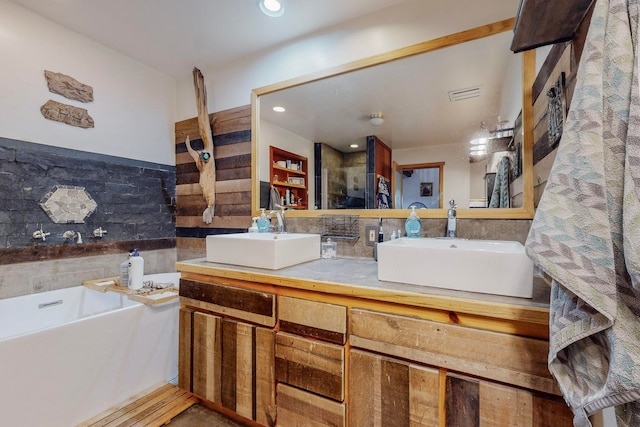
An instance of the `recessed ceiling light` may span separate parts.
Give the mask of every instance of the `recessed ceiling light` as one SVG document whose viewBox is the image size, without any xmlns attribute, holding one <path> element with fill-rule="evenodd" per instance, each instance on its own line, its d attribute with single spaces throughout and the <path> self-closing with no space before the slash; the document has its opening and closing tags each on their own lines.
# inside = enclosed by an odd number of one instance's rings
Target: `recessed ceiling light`
<svg viewBox="0 0 640 427">
<path fill-rule="evenodd" d="M 273 111 L 278 112 L 284 112 L 287 110 L 284 107 L 280 106 L 274 106 L 273 109 Z"/>
<path fill-rule="evenodd" d="M 284 11 L 284 5 L 282 0 L 259 0 L 259 6 L 261 11 L 266 15 L 272 17 L 278 17 L 283 15 Z"/>
<path fill-rule="evenodd" d="M 358 148 L 358 144 L 350 144 L 349 147 L 352 148 Z"/>
</svg>

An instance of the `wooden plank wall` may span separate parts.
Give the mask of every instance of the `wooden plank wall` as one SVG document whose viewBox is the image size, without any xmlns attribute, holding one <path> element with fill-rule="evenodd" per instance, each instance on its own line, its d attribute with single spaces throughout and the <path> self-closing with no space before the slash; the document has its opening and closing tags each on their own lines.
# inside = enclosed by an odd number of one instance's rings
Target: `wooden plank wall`
<svg viewBox="0 0 640 427">
<path fill-rule="evenodd" d="M 204 237 L 209 234 L 218 234 L 245 231 L 251 224 L 251 106 L 248 105 L 209 114 L 210 119 L 213 124 L 212 129 L 216 170 L 216 191 L 215 216 L 212 224 L 207 224 L 202 221 L 202 214 L 206 206 L 199 184 L 199 172 L 193 160 L 187 151 L 185 141 L 188 135 L 195 150 L 202 150 L 203 144 L 198 129 L 197 117 L 175 123 L 176 185 L 176 248 L 181 249 L 204 249 Z"/>
<path fill-rule="evenodd" d="M 548 89 L 555 84 L 561 73 L 565 73 L 566 103 L 568 109 L 571 101 L 576 82 L 578 66 L 582 53 L 591 16 L 592 9 L 590 9 L 577 31 L 572 41 L 554 45 L 548 55 L 536 78 L 532 90 L 534 117 L 534 205 L 537 206 L 546 184 L 547 178 L 554 160 L 557 147 L 550 147 L 548 141 L 547 119 L 548 103 L 546 94 Z"/>
</svg>

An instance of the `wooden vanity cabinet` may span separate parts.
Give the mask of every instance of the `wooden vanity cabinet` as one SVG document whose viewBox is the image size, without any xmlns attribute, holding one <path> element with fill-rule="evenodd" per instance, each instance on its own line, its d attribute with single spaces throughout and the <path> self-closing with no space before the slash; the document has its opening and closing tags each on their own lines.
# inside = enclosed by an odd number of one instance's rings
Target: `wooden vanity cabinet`
<svg viewBox="0 0 640 427">
<path fill-rule="evenodd" d="M 540 320 L 523 324 L 488 314 L 470 315 L 407 305 L 397 301 L 383 301 L 356 294 L 361 289 L 324 287 L 321 282 L 292 281 L 284 276 L 216 270 L 217 274 L 203 275 L 198 265 L 193 273 L 183 273 L 180 286 L 181 305 L 180 316 L 179 385 L 223 410 L 265 426 L 330 426 L 537 427 L 571 427 L 573 417 L 547 367 L 548 341 L 536 327 Z M 532 319 L 534 309 L 526 314 Z"/>
</svg>

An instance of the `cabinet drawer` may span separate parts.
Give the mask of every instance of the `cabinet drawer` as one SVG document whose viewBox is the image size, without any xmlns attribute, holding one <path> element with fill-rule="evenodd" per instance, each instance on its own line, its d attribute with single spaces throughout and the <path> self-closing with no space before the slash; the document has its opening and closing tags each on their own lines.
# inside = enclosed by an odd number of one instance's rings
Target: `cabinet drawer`
<svg viewBox="0 0 640 427">
<path fill-rule="evenodd" d="M 342 345 L 346 342 L 347 320 L 347 309 L 343 306 L 332 304 L 312 301 L 284 296 L 279 297 L 279 304 L 278 309 L 280 330 L 283 331 L 318 339 Z"/>
<path fill-rule="evenodd" d="M 181 279 L 179 293 L 182 304 L 215 312 L 265 326 L 273 327 L 276 322 L 276 298 L 274 294 L 224 285 L 185 279 Z"/>
<path fill-rule="evenodd" d="M 281 427 L 302 426 L 307 426 L 311 425 L 319 427 L 321 426 L 344 427 L 346 424 L 346 412 L 344 403 L 340 403 L 282 384 L 278 384 L 277 389 L 277 426 Z"/>
<path fill-rule="evenodd" d="M 349 358 L 349 426 L 395 426 L 436 427 L 440 426 L 439 409 L 440 379 L 438 370 L 424 367 L 384 356 L 357 350 L 351 350 Z"/>
<path fill-rule="evenodd" d="M 345 350 L 342 346 L 326 343 L 304 338 L 279 331 L 276 335 L 276 380 L 338 401 L 344 401 L 344 396 Z"/>
<path fill-rule="evenodd" d="M 352 346 L 456 371 L 548 393 L 560 395 L 560 391 L 547 368 L 548 341 L 535 339 L 441 323 L 415 318 L 381 313 L 360 309 L 351 309 L 349 317 L 349 341 Z"/>
</svg>

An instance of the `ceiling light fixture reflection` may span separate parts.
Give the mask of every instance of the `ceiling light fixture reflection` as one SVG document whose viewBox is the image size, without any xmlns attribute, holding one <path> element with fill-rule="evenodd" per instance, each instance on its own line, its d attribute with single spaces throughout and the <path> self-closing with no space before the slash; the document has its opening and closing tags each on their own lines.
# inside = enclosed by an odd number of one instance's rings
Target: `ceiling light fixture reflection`
<svg viewBox="0 0 640 427">
<path fill-rule="evenodd" d="M 372 125 L 377 126 L 382 125 L 384 122 L 384 118 L 382 112 L 377 112 L 379 113 L 374 113 L 370 115 L 370 119 L 369 120 Z"/>
<path fill-rule="evenodd" d="M 350 144 L 349 147 L 352 148 L 358 148 L 358 144 Z"/>
<path fill-rule="evenodd" d="M 274 106 L 273 109 L 273 111 L 281 113 L 281 112 L 285 112 L 287 110 L 284 107 L 280 106 Z"/>
<path fill-rule="evenodd" d="M 484 144 L 488 141 L 486 140 L 491 137 L 491 135 L 487 129 L 486 124 L 487 123 L 483 121 L 480 126 L 480 130 L 475 134 L 474 135 L 473 139 L 471 139 L 470 144 L 475 145 L 482 144 Z"/>
<path fill-rule="evenodd" d="M 283 15 L 284 11 L 284 5 L 282 0 L 259 0 L 259 7 L 262 12 L 266 15 L 270 17 L 278 17 Z"/>
</svg>

